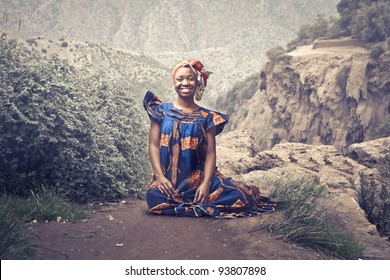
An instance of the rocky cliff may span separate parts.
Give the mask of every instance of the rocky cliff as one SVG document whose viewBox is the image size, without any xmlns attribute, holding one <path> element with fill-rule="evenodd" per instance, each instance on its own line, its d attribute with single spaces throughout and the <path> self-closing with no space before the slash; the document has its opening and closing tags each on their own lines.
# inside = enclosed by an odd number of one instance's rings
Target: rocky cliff
<svg viewBox="0 0 390 280">
<path fill-rule="evenodd" d="M 390 132 L 390 70 L 390 51 L 386 52 L 376 59 L 372 59 L 366 49 L 358 47 L 346 47 L 314 49 L 310 46 L 306 46 L 268 62 L 262 72 L 260 77 L 259 90 L 236 115 L 239 119 L 233 119 L 233 128 L 243 128 L 248 127 L 257 130 L 255 136 L 257 142 L 268 148 L 283 141 L 304 143 L 334 145 L 338 150 L 343 150 L 351 144 L 387 136 Z M 255 116 L 260 114 L 260 119 Z"/>
<path fill-rule="evenodd" d="M 362 258 L 375 259 L 390 259 L 390 243 L 386 237 L 380 237 L 375 227 L 367 219 L 364 212 L 360 207 L 357 201 L 357 190 L 361 183 L 361 173 L 375 180 L 381 177 L 375 165 L 383 160 L 385 154 L 383 147 L 390 147 L 390 137 L 365 142 L 351 146 L 349 152 L 353 158 L 344 156 L 334 147 L 330 145 L 313 145 L 298 143 L 285 143 L 275 145 L 272 149 L 260 152 L 250 131 L 236 130 L 220 135 L 217 140 L 217 166 L 223 174 L 246 183 L 257 185 L 266 196 L 272 194 L 272 188 L 267 182 L 281 176 L 287 176 L 293 178 L 317 178 L 320 184 L 328 193 L 326 204 L 331 206 L 330 211 L 339 217 L 339 222 L 345 230 L 357 238 L 365 247 Z"/>
</svg>

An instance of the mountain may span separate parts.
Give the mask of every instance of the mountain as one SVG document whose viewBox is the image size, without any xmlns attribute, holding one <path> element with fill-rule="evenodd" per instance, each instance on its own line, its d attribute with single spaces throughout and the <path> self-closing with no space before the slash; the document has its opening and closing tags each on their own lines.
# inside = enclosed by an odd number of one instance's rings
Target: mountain
<svg viewBox="0 0 390 280">
<path fill-rule="evenodd" d="M 88 0 L 80 1 L 71 0 L 63 1 L 50 0 L 44 1 L 0 0 L 0 9 L 4 15 L 1 22 L 3 27 L 9 34 L 23 38 L 41 36 L 53 40 L 61 38 L 104 44 L 110 47 L 126 49 L 142 53 L 155 59 L 171 69 L 175 63 L 184 58 L 196 58 L 201 60 L 209 70 L 214 72 L 210 79 L 209 98 L 213 103 L 217 97 L 223 97 L 224 93 L 238 81 L 255 72 L 259 72 L 265 60 L 265 51 L 276 45 L 284 45 L 295 36 L 296 32 L 301 25 L 310 22 L 319 12 L 327 16 L 336 14 L 337 0 L 324 1 L 294 0 L 283 1 L 279 0 L 248 0 L 236 1 L 222 0 L 218 1 L 202 0 L 186 1 L 182 0 L 174 1 L 165 0 L 161 1 Z M 18 33 L 19 19 L 22 22 Z M 207 103 L 207 93 L 205 97 Z"/>
</svg>

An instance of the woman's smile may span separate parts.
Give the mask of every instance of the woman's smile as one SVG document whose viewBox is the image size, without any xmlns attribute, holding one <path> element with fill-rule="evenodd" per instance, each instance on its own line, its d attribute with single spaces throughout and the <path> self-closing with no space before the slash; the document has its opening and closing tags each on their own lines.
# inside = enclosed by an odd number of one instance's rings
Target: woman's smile
<svg viewBox="0 0 390 280">
<path fill-rule="evenodd" d="M 194 90 L 192 89 L 194 88 L 186 86 L 182 86 L 179 88 L 182 93 L 190 93 Z"/>
</svg>

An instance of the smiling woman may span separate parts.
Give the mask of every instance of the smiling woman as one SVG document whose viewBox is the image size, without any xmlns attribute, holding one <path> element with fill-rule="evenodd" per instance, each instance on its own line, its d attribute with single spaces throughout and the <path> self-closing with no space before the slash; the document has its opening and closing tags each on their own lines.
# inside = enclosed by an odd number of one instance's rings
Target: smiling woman
<svg viewBox="0 0 390 280">
<path fill-rule="evenodd" d="M 207 72 L 201 62 L 184 60 L 175 66 L 173 72 L 173 79 L 177 97 L 175 101 L 170 103 L 164 103 L 151 92 L 147 92 L 143 104 L 151 120 L 149 135 L 149 151 L 150 161 L 154 171 L 154 178 L 148 188 L 146 197 L 150 212 L 154 214 L 200 217 L 205 215 L 217 218 L 225 218 L 246 217 L 256 215 L 274 210 L 275 203 L 261 195 L 257 187 L 235 181 L 222 175 L 216 168 L 216 145 L 215 138 L 223 129 L 228 120 L 227 115 L 207 109 L 196 104 L 195 99 L 199 101 L 207 84 L 207 80 L 211 72 Z"/>
</svg>

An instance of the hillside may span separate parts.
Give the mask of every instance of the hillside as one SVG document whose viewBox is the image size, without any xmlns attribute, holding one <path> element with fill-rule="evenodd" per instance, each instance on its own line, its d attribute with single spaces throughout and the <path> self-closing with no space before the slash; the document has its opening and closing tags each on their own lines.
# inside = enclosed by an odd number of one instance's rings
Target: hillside
<svg viewBox="0 0 390 280">
<path fill-rule="evenodd" d="M 67 60 L 71 65 L 83 72 L 94 73 L 104 73 L 110 80 L 106 82 L 120 84 L 128 88 L 128 94 L 140 100 L 147 90 L 158 90 L 162 97 L 167 98 L 171 90 L 170 69 L 157 61 L 140 53 L 132 51 L 109 47 L 104 45 L 62 38 L 55 40 L 48 39 L 39 36 L 24 40 L 19 38 L 18 43 L 24 47 L 23 55 L 27 61 L 32 60 L 45 62 L 53 55 L 57 56 L 61 59 Z"/>
<path fill-rule="evenodd" d="M 300 26 L 311 21 L 319 12 L 327 16 L 335 14 L 338 0 L 325 1 L 293 0 L 284 1 L 256 0 L 232 1 L 225 0 L 219 1 L 196 0 L 192 1 L 151 1 L 138 1 L 108 0 L 60 1 L 53 0 L 37 1 L 0 0 L 0 11 L 5 12 L 0 23 L 11 35 L 26 38 L 41 36 L 53 40 L 63 37 L 67 40 L 75 40 L 83 42 L 91 42 L 138 52 L 154 58 L 171 69 L 174 64 L 183 58 L 198 58 L 215 74 L 211 75 L 208 92 L 205 96 L 205 103 L 215 101 L 217 96 L 221 96 L 238 81 L 253 73 L 258 72 L 265 60 L 264 54 L 266 50 L 277 45 L 284 45 L 293 38 Z M 18 33 L 19 18 L 21 21 L 21 27 Z"/>
</svg>

